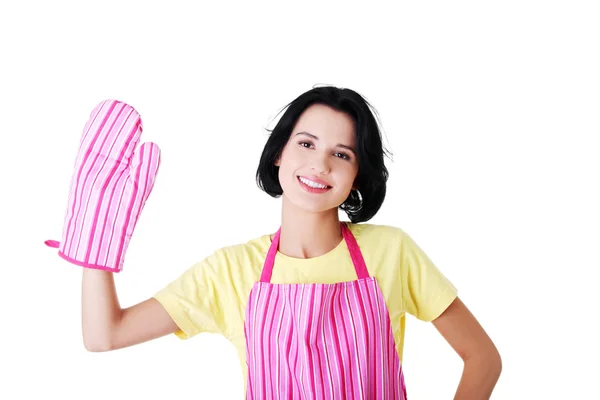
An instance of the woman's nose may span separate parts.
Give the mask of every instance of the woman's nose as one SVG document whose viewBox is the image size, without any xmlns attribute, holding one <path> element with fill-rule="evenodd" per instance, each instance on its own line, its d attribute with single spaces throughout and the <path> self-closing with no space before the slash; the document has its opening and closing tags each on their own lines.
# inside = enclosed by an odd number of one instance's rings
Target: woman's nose
<svg viewBox="0 0 600 400">
<path fill-rule="evenodd" d="M 328 155 L 324 154 L 315 154 L 312 161 L 312 169 L 318 174 L 327 174 L 329 173 L 331 169 Z"/>
</svg>

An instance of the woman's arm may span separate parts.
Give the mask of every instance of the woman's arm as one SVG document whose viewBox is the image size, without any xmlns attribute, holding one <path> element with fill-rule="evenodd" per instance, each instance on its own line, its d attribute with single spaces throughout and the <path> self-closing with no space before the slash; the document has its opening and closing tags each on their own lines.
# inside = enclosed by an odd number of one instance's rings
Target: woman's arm
<svg viewBox="0 0 600 400">
<path fill-rule="evenodd" d="M 116 292 L 113 273 L 99 270 L 84 268 L 82 282 L 82 329 L 84 346 L 88 351 L 97 352 L 113 350 L 134 345 L 172 333 L 178 330 L 177 326 L 163 307 L 156 299 L 151 298 L 126 309 L 121 309 Z"/>
<path fill-rule="evenodd" d="M 465 399 L 472 400 L 480 400 L 489 399 L 502 371 L 502 362 L 497 348 L 477 320 L 461 300 L 457 297 L 449 307 L 436 319 L 432 322 L 435 327 L 462 359 L 464 363 L 463 373 L 454 399 L 459 400 Z"/>
</svg>

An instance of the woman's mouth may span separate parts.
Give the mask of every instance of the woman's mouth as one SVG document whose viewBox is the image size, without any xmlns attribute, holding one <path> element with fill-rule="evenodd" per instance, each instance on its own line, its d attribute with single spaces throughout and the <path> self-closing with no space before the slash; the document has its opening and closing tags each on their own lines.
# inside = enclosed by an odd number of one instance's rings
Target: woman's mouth
<svg viewBox="0 0 600 400">
<path fill-rule="evenodd" d="M 324 193 L 331 189 L 332 187 L 324 183 L 315 181 L 308 178 L 301 176 L 297 177 L 301 187 L 308 192 L 313 193 Z"/>
</svg>

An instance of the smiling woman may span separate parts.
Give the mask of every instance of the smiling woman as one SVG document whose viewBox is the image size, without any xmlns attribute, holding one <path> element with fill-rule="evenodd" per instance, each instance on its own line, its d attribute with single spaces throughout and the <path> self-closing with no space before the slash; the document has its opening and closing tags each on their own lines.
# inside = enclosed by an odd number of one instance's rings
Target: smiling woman
<svg viewBox="0 0 600 400">
<path fill-rule="evenodd" d="M 354 121 L 345 112 L 337 111 L 326 105 L 315 104 L 308 107 L 301 115 L 291 133 L 290 138 L 274 165 L 279 168 L 278 175 L 285 202 L 289 201 L 301 209 L 319 212 L 334 210 L 347 199 L 352 190 L 358 190 L 355 183 L 359 165 L 357 157 L 347 155 L 350 149 L 354 149 L 356 140 Z M 312 196 L 305 193 L 322 195 Z"/>
<path fill-rule="evenodd" d="M 493 343 L 457 295 L 457 290 L 402 228 L 366 223 L 378 212 L 384 200 L 388 175 L 379 128 L 369 103 L 354 90 L 320 86 L 306 92 L 290 103 L 265 145 L 257 171 L 257 184 L 269 195 L 282 198 L 280 229 L 245 242 L 217 250 L 145 301 L 123 310 L 118 304 L 112 273 L 121 270 L 108 268 L 92 250 L 102 248 L 112 255 L 111 242 L 88 234 L 82 245 L 85 263 L 75 251 L 66 259 L 84 267 L 82 300 L 84 344 L 91 351 L 115 350 L 173 333 L 184 340 L 205 331 L 222 334 L 232 342 L 238 353 L 248 399 L 282 398 L 339 399 L 405 399 L 407 394 L 402 359 L 406 314 L 410 314 L 423 321 L 432 322 L 464 361 L 464 371 L 456 399 L 488 399 L 501 370 L 500 357 Z M 84 134 L 85 151 L 79 159 L 84 166 L 107 146 L 114 151 L 115 166 L 129 165 L 120 151 L 139 139 L 141 122 L 132 108 L 121 103 L 108 102 L 96 108 Z M 112 204 L 99 195 L 90 200 L 96 213 L 80 213 L 70 221 L 68 232 L 79 239 L 84 227 L 95 226 L 98 216 L 110 220 Z M 145 161 L 155 175 L 159 161 L 149 152 L 136 157 L 133 166 L 119 173 L 124 176 L 147 170 Z M 132 118 L 134 129 L 122 129 L 126 124 L 117 122 L 124 115 Z M 351 221 L 339 221 L 338 210 L 344 210 Z M 81 186 L 91 193 L 96 193 L 93 183 Z M 123 222 L 122 228 L 128 226 L 129 216 L 112 222 Z M 147 197 L 153 187 L 145 187 L 142 194 Z M 135 216 L 140 213 L 144 202 L 139 203 Z M 119 245 L 121 256 L 128 246 Z M 103 177 L 111 182 L 109 169 Z"/>
<path fill-rule="evenodd" d="M 355 175 L 345 198 L 340 200 L 339 208 L 345 211 L 352 222 L 364 222 L 370 220 L 380 208 L 385 197 L 388 174 L 384 159 L 387 152 L 382 143 L 379 127 L 374 115 L 373 108 L 368 101 L 356 92 L 350 89 L 331 87 L 319 87 L 304 93 L 287 105 L 286 111 L 270 135 L 262 154 L 257 173 L 258 186 L 273 197 L 284 195 L 283 185 L 287 185 L 289 173 L 281 173 L 279 166 L 283 152 L 290 153 L 292 163 L 300 157 L 306 157 L 305 163 L 309 161 L 313 164 L 303 168 L 316 178 L 324 179 L 312 171 L 316 169 L 325 169 L 323 175 L 331 178 L 328 168 L 336 167 L 334 173 L 339 175 L 343 171 L 352 175 L 352 168 Z M 287 145 L 292 143 L 312 151 L 303 156 L 293 147 Z"/>
</svg>

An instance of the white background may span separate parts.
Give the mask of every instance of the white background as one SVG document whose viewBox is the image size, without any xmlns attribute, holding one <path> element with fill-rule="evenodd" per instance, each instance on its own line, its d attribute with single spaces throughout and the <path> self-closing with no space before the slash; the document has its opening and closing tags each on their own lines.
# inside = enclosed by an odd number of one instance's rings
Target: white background
<svg viewBox="0 0 600 400">
<path fill-rule="evenodd" d="M 483 325 L 502 353 L 504 368 L 492 399 L 585 399 L 598 398 L 598 329 L 592 327 L 598 307 L 596 272 L 600 266 L 599 192 L 600 14 L 596 1 L 405 2 L 394 6 L 362 3 L 202 2 L 3 2 L 0 8 L 0 48 L 1 297 L 2 317 L 0 398 L 125 399 L 175 398 L 194 399 L 241 399 L 243 385 L 234 348 L 222 337 L 204 334 L 184 342 L 171 335 L 148 343 L 109 353 L 87 353 L 82 344 L 80 310 L 81 268 L 64 262 L 42 241 L 60 238 L 72 171 L 81 131 L 94 105 L 106 98 L 122 99 L 138 109 L 144 121 L 143 141 L 155 141 L 162 149 L 162 162 L 155 188 L 144 209 L 128 251 L 124 271 L 116 276 L 119 297 L 123 308 L 144 300 L 219 247 L 243 242 L 278 228 L 281 203 L 260 191 L 253 180 L 260 153 L 280 108 L 317 83 L 354 88 L 378 109 L 387 144 L 392 152 L 388 195 L 382 209 L 369 223 L 395 225 L 408 232 L 459 290 L 461 297 Z M 462 373 L 462 362 L 432 326 L 408 316 L 404 362 L 409 399 L 451 399 Z"/>
</svg>

